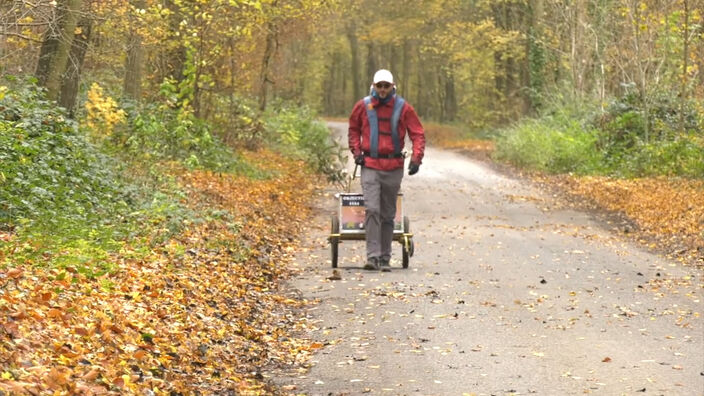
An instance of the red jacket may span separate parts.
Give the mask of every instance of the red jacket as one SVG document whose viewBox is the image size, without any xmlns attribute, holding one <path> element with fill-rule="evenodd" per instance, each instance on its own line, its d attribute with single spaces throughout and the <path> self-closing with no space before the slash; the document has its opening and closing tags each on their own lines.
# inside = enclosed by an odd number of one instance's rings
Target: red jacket
<svg viewBox="0 0 704 396">
<path fill-rule="evenodd" d="M 424 156 L 425 142 L 424 130 L 416 112 L 407 101 L 402 110 L 398 125 L 400 143 L 403 150 L 407 131 L 412 143 L 412 150 L 411 161 L 420 165 Z M 363 98 L 355 104 L 349 119 L 348 141 L 350 150 L 355 157 L 366 152 L 370 152 L 370 128 Z M 384 104 L 380 104 L 377 98 L 372 98 L 371 104 L 376 108 L 379 125 L 379 132 L 378 153 L 382 155 L 393 154 L 394 149 L 391 135 L 382 133 L 382 131 L 391 131 L 391 119 L 396 96 Z M 404 167 L 404 158 L 373 158 L 365 155 L 365 167 L 381 170 L 392 170 Z"/>
</svg>

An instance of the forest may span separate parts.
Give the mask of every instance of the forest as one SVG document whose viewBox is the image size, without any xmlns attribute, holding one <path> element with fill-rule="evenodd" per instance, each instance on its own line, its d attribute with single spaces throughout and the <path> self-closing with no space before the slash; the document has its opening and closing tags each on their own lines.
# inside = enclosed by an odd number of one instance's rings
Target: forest
<svg viewBox="0 0 704 396">
<path fill-rule="evenodd" d="M 668 123 L 667 128 L 682 132 L 694 127 L 704 85 L 701 2 L 696 0 L 648 1 L 583 1 L 574 3 L 544 0 L 526 1 L 399 1 L 395 3 L 358 1 L 81 1 L 63 2 L 6 1 L 2 8 L 2 73 L 13 75 L 33 74 L 48 95 L 71 113 L 83 109 L 89 87 L 96 82 L 113 97 L 148 103 L 158 97 L 162 83 L 171 82 L 180 104 L 190 105 L 195 116 L 215 123 L 228 121 L 236 98 L 254 99 L 261 110 L 273 99 L 282 99 L 309 106 L 325 115 L 343 115 L 364 92 L 374 70 L 385 67 L 396 73 L 400 93 L 414 102 L 425 119 L 463 123 L 478 129 L 502 125 L 528 115 L 534 115 L 562 98 L 565 103 L 582 103 L 606 113 L 611 106 L 633 107 L 642 118 L 644 134 L 656 137 L 662 130 L 659 121 Z"/>
<path fill-rule="evenodd" d="M 272 389 L 252 368 L 266 363 L 295 364 L 322 346 L 288 334 L 306 326 L 280 312 L 304 304 L 276 293 L 294 242 L 289 236 L 302 229 L 315 188 L 326 183 L 344 183 L 346 151 L 332 144 L 323 118 L 346 118 L 355 102 L 367 94 L 374 71 L 385 67 L 394 73 L 399 93 L 411 103 L 425 123 L 430 144 L 454 146 L 477 141 L 490 146 L 492 160 L 550 174 L 604 177 L 620 180 L 674 180 L 695 192 L 701 191 L 704 174 L 704 0 L 396 0 L 3 0 L 0 4 L 0 272 L 0 390 L 11 392 L 85 394 L 112 392 L 189 392 L 196 382 L 215 393 L 226 390 L 267 394 Z M 688 212 L 688 253 L 704 238 L 702 212 Z M 222 318 L 225 307 L 239 319 L 206 324 L 202 316 Z M 183 339 L 186 327 L 195 338 Z"/>
</svg>

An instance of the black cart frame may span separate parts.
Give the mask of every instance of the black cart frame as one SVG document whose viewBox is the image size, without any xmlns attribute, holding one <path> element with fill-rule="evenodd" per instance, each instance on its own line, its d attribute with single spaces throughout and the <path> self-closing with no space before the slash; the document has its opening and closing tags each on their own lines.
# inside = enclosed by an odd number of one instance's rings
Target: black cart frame
<svg viewBox="0 0 704 396">
<path fill-rule="evenodd" d="M 331 246 L 331 258 L 333 268 L 338 268 L 338 260 L 339 244 L 345 240 L 365 240 L 366 234 L 364 227 L 364 201 L 362 193 L 339 193 L 335 195 L 338 200 L 337 213 L 331 217 L 331 232 L 328 239 Z M 393 240 L 399 242 L 402 246 L 402 264 L 403 268 L 408 268 L 410 259 L 413 255 L 414 251 L 413 235 L 410 231 L 410 222 L 408 217 L 404 214 L 403 194 L 399 192 L 397 200 L 397 207 L 393 237 Z"/>
</svg>

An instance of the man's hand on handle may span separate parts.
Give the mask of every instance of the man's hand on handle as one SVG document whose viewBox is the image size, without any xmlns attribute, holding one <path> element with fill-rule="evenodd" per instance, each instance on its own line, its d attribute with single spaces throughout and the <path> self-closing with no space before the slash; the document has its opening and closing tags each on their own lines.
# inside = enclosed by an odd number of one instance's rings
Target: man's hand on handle
<svg viewBox="0 0 704 396">
<path fill-rule="evenodd" d="M 355 156 L 355 164 L 360 166 L 364 166 L 365 161 L 364 159 L 364 155 L 360 154 L 360 155 Z"/>
<path fill-rule="evenodd" d="M 414 162 L 410 162 L 408 168 L 408 175 L 412 175 L 416 174 L 419 170 L 419 167 L 420 165 Z"/>
</svg>

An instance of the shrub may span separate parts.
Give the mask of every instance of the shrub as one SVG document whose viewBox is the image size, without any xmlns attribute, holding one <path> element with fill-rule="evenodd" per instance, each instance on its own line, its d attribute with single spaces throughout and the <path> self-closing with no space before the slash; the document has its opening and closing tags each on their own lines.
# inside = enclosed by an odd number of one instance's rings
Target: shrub
<svg viewBox="0 0 704 396">
<path fill-rule="evenodd" d="M 99 136 L 110 136 L 116 125 L 124 123 L 126 114 L 124 110 L 119 108 L 113 98 L 104 94 L 101 86 L 94 82 L 87 93 L 87 100 L 85 104 L 85 123 L 90 131 L 101 134 Z"/>
<path fill-rule="evenodd" d="M 0 196 L 0 222 L 7 227 L 40 223 L 53 227 L 75 223 L 99 223 L 110 214 L 124 210 L 133 199 L 116 176 L 117 165 L 110 158 L 103 154 L 78 133 L 75 123 L 67 118 L 63 111 L 44 100 L 42 91 L 31 84 L 20 90 L 9 90 L 0 101 L 0 161 L 3 165 L 2 170 Z"/>
<path fill-rule="evenodd" d="M 548 117 L 540 120 L 528 120 L 502 132 L 497 138 L 494 158 L 512 163 L 517 166 L 544 171 L 585 173 L 592 169 L 598 161 L 595 155 L 594 148 L 595 137 L 591 131 L 585 131 L 576 123 L 564 124 Z"/>
<path fill-rule="evenodd" d="M 255 169 L 239 158 L 237 154 L 216 135 L 212 131 L 211 124 L 195 116 L 188 106 L 177 106 L 169 95 L 171 83 L 167 81 L 162 88 L 162 103 L 155 102 L 139 105 L 133 102 L 125 101 L 122 106 L 127 112 L 127 122 L 117 126 L 111 136 L 103 143 L 115 155 L 126 161 L 153 164 L 166 161 L 176 161 L 191 169 L 196 168 L 222 172 L 238 172 L 254 177 L 266 177 L 263 173 Z"/>
<path fill-rule="evenodd" d="M 693 135 L 681 135 L 672 140 L 647 143 L 641 142 L 626 155 L 622 156 L 624 164 L 620 168 L 627 169 L 626 176 L 682 176 L 696 178 L 704 178 L 704 147 L 698 144 Z"/>
<path fill-rule="evenodd" d="M 63 110 L 46 100 L 43 91 L 35 86 L 34 80 L 18 81 L 10 77 L 10 82 L 18 88 L 3 88 L 0 98 L 0 229 L 9 230 L 15 235 L 13 242 L 0 241 L 0 257 L 6 257 L 12 262 L 46 262 L 57 267 L 70 266 L 89 276 L 97 276 L 111 270 L 107 254 L 120 250 L 127 238 L 139 245 L 139 237 L 147 236 L 154 230 L 160 231 L 151 238 L 156 241 L 179 229 L 189 212 L 180 205 L 174 186 L 159 180 L 156 190 L 153 185 L 141 186 L 126 177 L 124 165 L 102 151 L 79 130 L 75 122 L 67 118 Z M 160 189 L 170 190 L 170 194 L 159 194 Z"/>
<path fill-rule="evenodd" d="M 233 95 L 227 97 L 219 95 L 213 99 L 215 109 L 210 113 L 209 120 L 213 127 L 213 129 L 222 140 L 231 147 L 243 147 L 249 149 L 256 149 L 266 144 L 269 138 L 268 134 L 257 108 L 256 104 L 244 98 Z"/>
<path fill-rule="evenodd" d="M 156 104 L 148 104 L 141 107 L 128 110 L 128 121 L 124 128 L 117 128 L 107 145 L 113 148 L 113 153 L 127 160 L 143 162 L 149 164 L 166 161 L 176 161 L 191 169 L 197 168 L 223 172 L 238 172 L 254 176 L 261 176 L 258 171 L 239 159 L 238 155 L 217 137 L 212 134 L 208 123 L 195 117 L 189 112 Z"/>
<path fill-rule="evenodd" d="M 283 103 L 279 103 L 272 106 L 266 115 L 265 120 L 266 128 L 270 135 L 275 137 L 278 147 L 285 152 L 303 159 L 315 172 L 325 175 L 329 182 L 338 183 L 344 182 L 345 176 L 343 165 L 346 161 L 345 150 L 335 143 L 327 126 L 323 123 L 315 119 L 315 115 L 309 108 L 288 105 Z"/>
<path fill-rule="evenodd" d="M 623 177 L 636 177 L 666 175 L 692 177 L 703 177 L 704 148 L 698 127 L 702 117 L 694 106 L 688 106 L 684 119 L 689 132 L 678 131 L 680 119 L 677 104 L 663 94 L 652 98 L 649 112 L 644 111 L 641 104 L 632 95 L 611 103 L 604 112 L 595 110 L 587 103 L 580 109 L 573 104 L 555 104 L 540 118 L 522 121 L 513 127 L 502 131 L 497 139 L 494 157 L 523 167 L 552 172 L 573 172 L 581 174 L 599 174 Z"/>
</svg>

